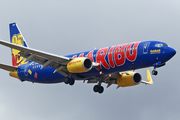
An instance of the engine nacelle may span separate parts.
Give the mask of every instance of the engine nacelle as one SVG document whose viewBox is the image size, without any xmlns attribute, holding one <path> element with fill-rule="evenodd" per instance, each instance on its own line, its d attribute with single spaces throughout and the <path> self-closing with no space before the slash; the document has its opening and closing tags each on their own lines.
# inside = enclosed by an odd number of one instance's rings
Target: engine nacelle
<svg viewBox="0 0 180 120">
<path fill-rule="evenodd" d="M 88 58 L 82 57 L 78 57 L 80 58 L 76 58 L 70 61 L 67 65 L 67 70 L 71 73 L 82 73 L 87 72 L 92 69 L 92 61 Z"/>
<path fill-rule="evenodd" d="M 125 87 L 137 85 L 141 83 L 142 79 L 141 75 L 138 73 L 132 72 L 127 73 L 129 74 L 122 74 L 119 78 L 118 76 L 117 83 L 120 87 Z"/>
</svg>

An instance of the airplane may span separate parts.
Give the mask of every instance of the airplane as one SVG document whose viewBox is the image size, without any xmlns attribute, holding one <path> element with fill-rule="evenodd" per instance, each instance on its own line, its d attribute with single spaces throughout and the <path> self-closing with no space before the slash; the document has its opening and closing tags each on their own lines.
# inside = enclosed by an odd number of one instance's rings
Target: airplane
<svg viewBox="0 0 180 120">
<path fill-rule="evenodd" d="M 135 70 L 149 67 L 153 67 L 152 75 L 156 75 L 159 73 L 156 69 L 165 65 L 167 61 L 171 59 L 176 53 L 176 51 L 165 43 L 160 41 L 151 40 L 147 41 L 140 41 L 122 44 L 88 51 L 71 54 L 62 56 L 53 54 L 30 48 L 24 38 L 16 23 L 9 24 L 10 34 L 10 43 L 0 39 L 0 44 L 5 46 L 11 48 L 12 56 L 12 66 L 10 65 L 0 64 L 0 68 L 9 71 L 9 75 L 22 81 L 28 81 L 34 83 L 42 83 L 47 84 L 56 83 L 60 83 L 64 82 L 65 84 L 74 85 L 75 80 L 82 80 L 83 82 L 87 81 L 87 83 L 93 83 L 97 84 L 93 87 L 93 91 L 97 93 L 103 93 L 104 89 L 102 83 L 107 84 L 107 88 L 114 84 L 117 85 L 117 88 L 122 87 L 127 87 L 137 85 L 141 83 L 148 85 L 153 85 L 153 83 L 149 70 L 147 70 L 147 80 L 142 80 L 142 77 L 140 73 L 135 72 Z"/>
</svg>

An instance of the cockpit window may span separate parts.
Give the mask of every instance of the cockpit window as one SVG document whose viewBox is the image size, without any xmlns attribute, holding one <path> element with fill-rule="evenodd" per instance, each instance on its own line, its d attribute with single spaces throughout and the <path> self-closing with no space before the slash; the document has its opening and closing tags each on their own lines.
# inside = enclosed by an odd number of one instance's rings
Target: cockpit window
<svg viewBox="0 0 180 120">
<path fill-rule="evenodd" d="M 155 46 L 157 47 L 168 46 L 167 44 L 156 44 Z"/>
<path fill-rule="evenodd" d="M 157 44 L 154 46 L 158 47 L 162 47 L 164 45 L 162 44 Z"/>
<path fill-rule="evenodd" d="M 163 44 L 163 46 L 169 46 L 167 44 Z"/>
</svg>

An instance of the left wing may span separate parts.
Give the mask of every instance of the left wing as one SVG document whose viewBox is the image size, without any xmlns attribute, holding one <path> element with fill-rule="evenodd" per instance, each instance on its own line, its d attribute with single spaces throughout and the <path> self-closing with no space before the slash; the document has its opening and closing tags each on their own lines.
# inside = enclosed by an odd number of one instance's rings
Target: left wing
<svg viewBox="0 0 180 120">
<path fill-rule="evenodd" d="M 19 68 L 16 67 L 3 64 L 0 64 L 0 68 L 4 70 L 11 71 L 15 71 Z"/>
<path fill-rule="evenodd" d="M 41 51 L 26 47 L 17 45 L 12 43 L 7 42 L 2 40 L 0 40 L 0 44 L 1 44 L 8 47 L 16 49 L 20 51 L 19 54 L 25 58 L 26 58 L 26 61 L 30 60 L 34 61 L 43 65 L 42 68 L 47 67 L 45 66 L 50 66 L 56 69 L 54 72 L 58 72 L 64 76 L 66 77 L 68 76 L 67 72 L 66 74 L 67 68 L 65 67 L 67 63 L 71 60 L 73 59 L 67 57 L 61 56 L 56 55 L 48 53 Z M 24 59 L 21 61 L 22 62 Z"/>
</svg>

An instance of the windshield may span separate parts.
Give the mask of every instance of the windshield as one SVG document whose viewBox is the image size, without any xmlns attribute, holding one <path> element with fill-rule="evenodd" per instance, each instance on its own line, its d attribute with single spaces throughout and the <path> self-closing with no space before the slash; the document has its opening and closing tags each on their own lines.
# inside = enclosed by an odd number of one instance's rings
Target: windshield
<svg viewBox="0 0 180 120">
<path fill-rule="evenodd" d="M 164 43 L 165 44 L 160 43 L 162 44 L 156 44 L 155 46 L 157 47 L 168 46 L 168 45 Z"/>
</svg>

